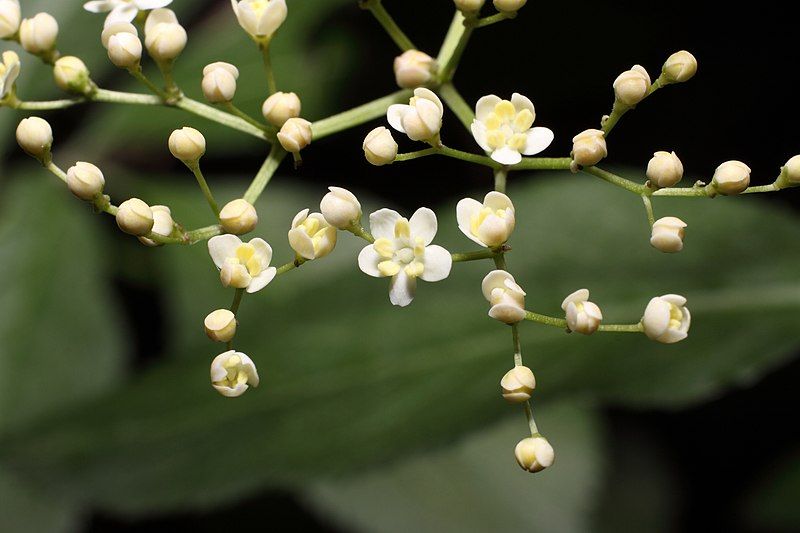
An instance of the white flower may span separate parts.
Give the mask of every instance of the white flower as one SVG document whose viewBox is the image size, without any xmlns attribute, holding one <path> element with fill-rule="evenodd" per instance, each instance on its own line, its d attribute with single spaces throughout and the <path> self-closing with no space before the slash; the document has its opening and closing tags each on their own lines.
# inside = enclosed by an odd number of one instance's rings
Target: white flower
<svg viewBox="0 0 800 533">
<path fill-rule="evenodd" d="M 659 219 L 653 224 L 651 238 L 650 242 L 653 247 L 665 253 L 673 253 L 680 252 L 683 248 L 683 241 L 687 224 L 680 219 L 675 217 L 664 217 Z"/>
<path fill-rule="evenodd" d="M 512 403 L 521 403 L 529 400 L 536 385 L 535 377 L 530 368 L 520 365 L 507 372 L 500 381 L 503 398 Z"/>
<path fill-rule="evenodd" d="M 376 243 L 367 246 L 361 252 L 358 259 L 360 270 L 373 277 L 391 277 L 390 300 L 393 305 L 406 306 L 413 301 L 416 290 L 417 278 L 430 282 L 440 281 L 448 277 L 452 266 L 452 255 L 445 249 L 439 246 L 430 244 L 435 237 L 438 227 L 436 216 L 433 211 L 427 208 L 419 208 L 409 220 L 404 218 L 398 213 L 389 209 L 382 209 L 370 215 L 370 227 Z"/>
<path fill-rule="evenodd" d="M 682 163 L 675 152 L 657 151 L 648 163 L 646 174 L 651 183 L 656 186 L 661 188 L 673 186 L 680 182 L 683 176 L 684 168 Z"/>
<path fill-rule="evenodd" d="M 603 130 L 587 129 L 574 137 L 572 154 L 573 162 L 573 171 L 577 171 L 576 165 L 587 167 L 595 165 L 608 155 L 606 143 Z"/>
<path fill-rule="evenodd" d="M 526 97 L 515 92 L 509 102 L 494 95 L 483 96 L 476 104 L 476 117 L 471 126 L 473 136 L 482 149 L 491 154 L 492 159 L 504 165 L 514 165 L 522 161 L 522 155 L 530 156 L 540 153 L 552 143 L 555 134 L 549 129 L 544 127 L 532 127 L 535 120 L 535 109 L 533 103 Z"/>
<path fill-rule="evenodd" d="M 223 103 L 232 101 L 235 95 L 237 88 L 237 80 L 239 76 L 239 71 L 234 65 L 223 62 L 216 62 L 206 66 L 203 70 L 202 88 L 205 98 L 211 103 Z"/>
<path fill-rule="evenodd" d="M 320 210 L 326 221 L 335 227 L 342 230 L 346 230 L 360 221 L 362 214 L 361 204 L 353 193 L 341 187 L 329 187 L 330 192 L 323 197 L 320 204 Z"/>
<path fill-rule="evenodd" d="M 234 313 L 227 309 L 218 309 L 208 314 L 204 321 L 204 325 L 207 336 L 212 340 L 216 342 L 229 342 L 234 338 L 237 328 L 237 322 Z"/>
<path fill-rule="evenodd" d="M 5 51 L 2 55 L 2 63 L 0 63 L 0 100 L 4 99 L 11 91 L 20 73 L 21 65 L 19 57 L 14 51 Z"/>
<path fill-rule="evenodd" d="M 6 39 L 14 35 L 19 29 L 21 21 L 21 10 L 19 0 L 0 0 L 0 39 Z"/>
<path fill-rule="evenodd" d="M 134 20 L 140 11 L 145 11 L 164 7 L 171 4 L 172 0 L 94 0 L 85 3 L 83 7 L 86 10 L 93 13 L 109 13 L 105 23 L 108 24 L 115 22 L 130 22 Z"/>
<path fill-rule="evenodd" d="M 231 0 L 233 10 L 241 27 L 256 40 L 270 39 L 287 17 L 288 9 L 285 0 L 243 0 L 239 1 Z"/>
<path fill-rule="evenodd" d="M 185 48 L 188 38 L 186 30 L 179 23 L 177 17 L 173 11 L 168 9 L 156 9 L 148 15 L 145 25 L 145 45 L 151 57 L 157 61 L 171 61 L 176 59 Z"/>
<path fill-rule="evenodd" d="M 515 209 L 509 197 L 502 193 L 494 191 L 487 194 L 482 204 L 476 200 L 469 198 L 462 199 L 457 205 L 457 219 L 460 230 L 471 240 L 482 246 L 490 248 L 496 248 L 507 242 L 515 227 Z"/>
<path fill-rule="evenodd" d="M 437 68 L 436 61 L 430 56 L 418 50 L 407 50 L 395 59 L 393 64 L 396 81 L 399 87 L 411 89 L 425 85 L 431 80 Z"/>
<path fill-rule="evenodd" d="M 259 383 L 259 377 L 254 362 L 245 354 L 234 350 L 230 350 L 219 355 L 212 361 L 210 371 L 212 386 L 222 395 L 228 397 L 237 397 L 242 395 L 250 386 L 257 387 Z"/>
<path fill-rule="evenodd" d="M 662 67 L 662 73 L 669 83 L 675 83 L 688 81 L 696 74 L 698 66 L 696 58 L 689 51 L 680 51 L 671 55 Z"/>
<path fill-rule="evenodd" d="M 248 293 L 254 293 L 262 289 L 270 283 L 276 275 L 276 268 L 269 266 L 272 258 L 272 250 L 269 244 L 262 239 L 258 238 L 253 239 L 248 243 L 244 243 L 237 237 L 233 235 L 216 236 L 209 240 L 208 247 L 212 260 L 220 271 L 220 275 L 223 285 L 241 289 L 246 289 Z"/>
<path fill-rule="evenodd" d="M 539 436 L 524 439 L 518 443 L 515 449 L 515 457 L 520 467 L 529 472 L 534 473 L 538 472 L 552 465 L 555 458 L 553 448 L 545 438 Z"/>
<path fill-rule="evenodd" d="M 116 216 L 116 220 L 118 227 L 124 232 L 136 236 L 144 236 L 150 233 L 154 225 L 154 214 L 151 207 L 139 198 L 132 198 L 123 202 L 118 208 Z"/>
<path fill-rule="evenodd" d="M 649 75 L 643 67 L 639 65 L 634 65 L 631 69 L 620 74 L 613 83 L 616 99 L 627 106 L 634 106 L 639 103 L 647 96 L 651 86 L 651 80 Z"/>
<path fill-rule="evenodd" d="M 410 100 L 408 105 L 402 104 L 395 104 L 390 106 L 387 111 L 387 119 L 390 125 L 396 130 L 407 135 L 412 140 L 433 142 L 441 130 L 444 107 L 437 95 L 427 88 L 416 88 L 413 96 Z"/>
<path fill-rule="evenodd" d="M 687 299 L 679 295 L 670 294 L 659 297 L 655 297 L 651 300 L 646 308 L 642 322 L 645 334 L 651 339 L 668 344 L 679 342 L 687 337 L 691 322 L 691 316 L 689 310 L 685 306 Z"/>
<path fill-rule="evenodd" d="M 596 332 L 603 318 L 600 308 L 592 302 L 588 301 L 590 294 L 587 289 L 581 289 L 568 296 L 563 302 L 561 307 L 566 313 L 566 319 L 570 331 L 577 332 L 585 335 L 589 335 Z"/>
<path fill-rule="evenodd" d="M 67 185 L 70 191 L 78 198 L 87 201 L 91 201 L 97 196 L 102 193 L 105 183 L 104 176 L 101 170 L 96 166 L 90 163 L 82 162 L 77 162 L 74 166 L 68 169 L 67 174 Z"/>
<path fill-rule="evenodd" d="M 21 23 L 19 31 L 19 37 L 22 47 L 28 52 L 35 55 L 44 54 L 54 49 L 59 31 L 59 27 L 55 18 L 47 13 L 39 13 L 30 19 L 24 19 Z"/>
<path fill-rule="evenodd" d="M 306 260 L 312 260 L 321 258 L 332 252 L 336 245 L 337 239 L 337 229 L 329 224 L 321 213 L 313 213 L 309 215 L 309 209 L 305 209 L 296 215 L 292 223 L 292 227 L 288 234 L 290 245 L 294 251 Z"/>
<path fill-rule="evenodd" d="M 734 195 L 739 194 L 748 188 L 750 181 L 750 177 L 751 169 L 745 164 L 739 161 L 733 161 L 723 162 L 716 170 L 713 177 L 712 185 L 717 192 L 724 195 Z"/>
<path fill-rule="evenodd" d="M 293 92 L 285 93 L 279 91 L 269 96 L 264 102 L 262 106 L 262 114 L 267 121 L 274 126 L 280 128 L 290 119 L 299 117 L 302 109 L 302 104 L 300 99 L 297 94 Z"/>
<path fill-rule="evenodd" d="M 152 233 L 163 237 L 170 237 L 175 228 L 175 224 L 171 215 L 171 211 L 169 207 L 162 205 L 156 205 L 151 207 L 154 223 L 151 231 Z M 138 240 L 147 246 L 154 247 L 159 246 L 159 244 L 153 240 L 146 237 L 140 236 Z"/>
<path fill-rule="evenodd" d="M 393 138 L 390 130 L 382 126 L 372 130 L 366 137 L 362 145 L 367 161 L 371 164 L 377 166 L 381 166 L 392 163 L 396 159 L 398 151 L 398 145 Z"/>
<path fill-rule="evenodd" d="M 485 298 L 491 305 L 488 316 L 507 324 L 515 324 L 525 319 L 525 292 L 516 282 L 511 274 L 503 270 L 494 270 L 487 275 L 482 282 L 482 291 Z"/>
</svg>

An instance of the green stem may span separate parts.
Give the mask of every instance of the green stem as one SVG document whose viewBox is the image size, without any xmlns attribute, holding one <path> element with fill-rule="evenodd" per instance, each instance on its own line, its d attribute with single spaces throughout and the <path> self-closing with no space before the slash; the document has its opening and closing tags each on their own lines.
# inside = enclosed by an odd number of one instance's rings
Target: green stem
<svg viewBox="0 0 800 533">
<path fill-rule="evenodd" d="M 362 124 L 386 114 L 388 107 L 393 104 L 407 103 L 413 94 L 412 90 L 401 90 L 357 107 L 315 122 L 312 125 L 313 138 L 315 141 L 355 126 Z"/>
<path fill-rule="evenodd" d="M 67 177 L 65 172 L 54 163 L 51 161 L 44 167 L 49 171 L 59 178 L 65 183 L 67 182 Z"/>
<path fill-rule="evenodd" d="M 262 128 L 258 128 L 244 120 L 223 111 L 184 96 L 174 104 L 175 107 L 205 118 L 236 130 L 245 133 L 263 140 L 270 140 L 269 137 Z"/>
<path fill-rule="evenodd" d="M 370 11 L 399 48 L 404 51 L 416 49 L 413 43 L 399 27 L 391 16 L 382 4 L 382 0 L 362 0 L 361 5 L 362 9 L 366 9 Z"/>
<path fill-rule="evenodd" d="M 618 101 L 615 101 L 610 115 L 603 122 L 601 126 L 605 137 L 607 138 L 610 133 L 624 114 L 636 107 L 634 106 L 629 106 Z M 647 98 L 662 87 L 662 81 L 659 77 L 651 86 L 647 94 L 643 100 Z"/>
<path fill-rule="evenodd" d="M 507 178 L 508 172 L 504 169 L 499 169 L 495 171 L 495 191 L 505 193 L 507 188 Z"/>
<path fill-rule="evenodd" d="M 451 110 L 459 119 L 464 127 L 469 131 L 471 130 L 471 125 L 475 117 L 473 109 L 464 99 L 452 83 L 448 82 L 441 85 L 438 90 L 440 96 Z"/>
<path fill-rule="evenodd" d="M 486 17 L 479 19 L 475 22 L 475 28 L 480 28 L 488 26 L 496 23 L 515 18 L 518 14 L 516 12 L 512 13 L 507 13 L 501 12 L 494 15 Z"/>
<path fill-rule="evenodd" d="M 346 229 L 351 233 L 356 236 L 365 240 L 370 243 L 374 243 L 375 241 L 374 237 L 359 223 L 358 223 Z"/>
<path fill-rule="evenodd" d="M 710 197 L 709 190 L 704 187 L 691 187 L 687 188 L 665 188 L 654 191 L 653 196 L 678 197 Z M 776 192 L 780 190 L 775 184 L 750 187 L 740 194 L 754 194 L 761 193 Z"/>
<path fill-rule="evenodd" d="M 162 100 L 156 96 L 151 95 L 113 91 L 102 89 L 98 89 L 91 98 L 93 102 L 118 103 L 142 105 L 163 105 Z"/>
<path fill-rule="evenodd" d="M 645 207 L 649 224 L 652 229 L 655 222 L 655 218 L 651 198 L 646 194 L 642 194 L 641 197 Z"/>
<path fill-rule="evenodd" d="M 214 213 L 215 217 L 219 218 L 219 213 L 220 211 L 217 203 L 200 168 L 199 161 L 192 164 L 187 163 L 187 167 L 191 170 L 196 178 L 198 184 L 205 197 L 208 204 Z"/>
<path fill-rule="evenodd" d="M 277 142 L 272 148 L 268 156 L 247 190 L 243 198 L 249 203 L 254 204 L 258 199 L 277 170 L 287 153 Z"/>
<path fill-rule="evenodd" d="M 217 235 L 221 235 L 223 231 L 221 225 L 213 225 L 186 232 L 184 235 L 185 240 L 190 244 L 194 244 L 201 241 L 207 240 Z"/>
<path fill-rule="evenodd" d="M 467 21 L 462 12 L 457 10 L 452 22 L 450 29 L 442 46 L 439 56 L 437 60 L 440 66 L 439 77 L 440 83 L 446 83 L 451 81 L 459 64 L 473 31 L 475 27 L 474 20 Z"/>
<path fill-rule="evenodd" d="M 249 115 L 240 109 L 231 102 L 227 102 L 222 105 L 229 112 L 261 130 L 266 130 L 267 128 L 265 125 Z"/>
<path fill-rule="evenodd" d="M 507 250 L 497 251 L 488 249 L 479 251 L 460 253 L 452 253 L 451 256 L 453 262 L 464 262 L 487 259 L 493 259 Z"/>
<path fill-rule="evenodd" d="M 640 333 L 644 331 L 643 325 L 640 323 L 635 324 L 620 324 L 600 325 L 597 331 L 604 332 L 632 333 Z"/>
<path fill-rule="evenodd" d="M 644 195 L 648 193 L 647 188 L 643 185 L 641 185 L 604 170 L 597 167 L 584 167 L 582 171 L 597 177 L 612 184 L 639 195 Z"/>
<path fill-rule="evenodd" d="M 266 40 L 259 43 L 259 48 L 262 54 L 263 64 L 267 80 L 269 94 L 271 95 L 277 92 L 277 85 L 272 65 L 270 49 L 270 40 Z"/>
<path fill-rule="evenodd" d="M 531 321 L 550 326 L 557 327 L 562 329 L 566 329 L 568 327 L 566 319 L 553 317 L 537 313 L 530 311 L 526 311 L 526 315 L 525 320 Z"/>
<path fill-rule="evenodd" d="M 166 102 L 170 97 L 164 91 L 159 88 L 146 77 L 142 71 L 141 66 L 137 64 L 137 66 L 129 69 L 130 74 L 146 86 L 149 90 L 160 98 L 162 102 Z"/>
<path fill-rule="evenodd" d="M 276 272 L 276 276 L 279 276 L 297 268 L 303 265 L 306 261 L 305 259 L 298 257 L 293 261 L 282 266 L 278 268 Z"/>
<path fill-rule="evenodd" d="M 30 102 L 26 102 L 20 101 L 11 106 L 15 109 L 26 110 L 53 110 L 69 108 L 75 105 L 81 104 L 87 101 L 85 98 L 75 98 L 73 99 L 66 99 L 50 101 Z"/>
<path fill-rule="evenodd" d="M 569 170 L 572 161 L 571 158 L 540 158 L 526 157 L 519 163 L 509 168 L 509 170 L 526 170 L 530 169 L 541 170 Z"/>
<path fill-rule="evenodd" d="M 236 315 L 238 311 L 242 301 L 245 290 L 243 289 L 236 289 L 235 292 L 233 301 L 230 307 L 230 311 L 235 315 Z"/>
<path fill-rule="evenodd" d="M 429 148 L 413 152 L 398 154 L 394 161 L 397 162 L 402 162 L 433 155 L 440 153 L 439 149 L 434 147 Z"/>
</svg>

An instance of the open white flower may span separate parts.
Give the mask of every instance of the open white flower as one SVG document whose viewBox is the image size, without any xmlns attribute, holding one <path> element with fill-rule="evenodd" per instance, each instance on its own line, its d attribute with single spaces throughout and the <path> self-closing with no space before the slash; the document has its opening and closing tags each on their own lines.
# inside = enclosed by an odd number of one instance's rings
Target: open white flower
<svg viewBox="0 0 800 533">
<path fill-rule="evenodd" d="M 645 333 L 650 339 L 669 344 L 679 342 L 687 337 L 691 322 L 691 316 L 689 310 L 685 306 L 687 301 L 685 297 L 679 295 L 670 294 L 651 299 L 645 311 L 642 323 Z"/>
<path fill-rule="evenodd" d="M 425 88 L 416 88 L 413 96 L 410 100 L 408 105 L 402 104 L 395 104 L 390 106 L 387 111 L 387 119 L 390 125 L 396 130 L 407 135 L 411 140 L 432 142 L 438 135 L 441 129 L 444 110 L 443 104 L 436 94 Z"/>
<path fill-rule="evenodd" d="M 130 22 L 134 20 L 140 11 L 144 11 L 162 8 L 172 3 L 172 0 L 94 0 L 85 3 L 83 7 L 86 10 L 93 13 L 108 13 L 105 24 L 109 24 L 115 22 Z"/>
<path fill-rule="evenodd" d="M 6 97 L 12 89 L 20 73 L 21 65 L 19 57 L 14 51 L 5 51 L 2 55 L 2 63 L 0 63 L 0 100 Z"/>
<path fill-rule="evenodd" d="M 509 197 L 500 192 L 492 191 L 486 195 L 482 204 L 476 200 L 469 198 L 462 199 L 457 205 L 457 219 L 460 230 L 471 240 L 484 247 L 493 248 L 499 247 L 508 240 L 515 227 L 515 209 Z"/>
<path fill-rule="evenodd" d="M 288 9 L 285 0 L 236 0 L 231 0 L 233 10 L 241 27 L 256 40 L 270 39 L 287 17 Z"/>
<path fill-rule="evenodd" d="M 220 277 L 224 286 L 245 289 L 249 293 L 254 293 L 264 288 L 273 280 L 277 272 L 275 267 L 269 267 L 273 253 L 269 244 L 262 239 L 258 238 L 253 239 L 247 243 L 243 243 L 236 235 L 222 235 L 213 237 L 208 243 L 209 252 L 213 261 L 220 271 Z"/>
<path fill-rule="evenodd" d="M 433 211 L 427 208 L 419 208 L 410 219 L 403 218 L 399 213 L 389 209 L 382 209 L 370 215 L 370 227 L 376 242 L 362 249 L 358 259 L 360 270 L 373 277 L 391 277 L 390 300 L 393 305 L 406 306 L 413 301 L 416 290 L 417 278 L 430 282 L 440 281 L 448 277 L 452 266 L 452 255 L 445 249 L 436 245 L 431 245 L 438 228 L 437 218 Z"/>
<path fill-rule="evenodd" d="M 491 305 L 489 316 L 510 325 L 520 322 L 525 319 L 526 314 L 525 307 L 525 292 L 516 282 L 511 274 L 503 270 L 494 270 L 485 277 L 482 283 L 482 291 L 485 298 Z"/>
<path fill-rule="evenodd" d="M 293 250 L 307 261 L 321 258 L 333 251 L 337 242 L 337 229 L 327 222 L 321 213 L 309 213 L 310 209 L 305 209 L 296 215 L 292 223 L 292 227 L 288 234 L 289 243 Z"/>
<path fill-rule="evenodd" d="M 212 362 L 210 372 L 212 386 L 222 395 L 228 397 L 237 397 L 242 395 L 250 386 L 257 387 L 259 383 L 259 378 L 255 364 L 246 354 L 232 350 L 219 354 Z"/>
<path fill-rule="evenodd" d="M 509 102 L 495 95 L 484 96 L 476 104 L 476 117 L 471 127 L 476 142 L 497 162 L 506 165 L 514 165 L 522 161 L 522 155 L 530 156 L 540 153 L 552 143 L 555 134 L 549 129 L 544 127 L 532 127 L 535 120 L 535 109 L 533 103 L 526 97 L 515 92 Z"/>
</svg>

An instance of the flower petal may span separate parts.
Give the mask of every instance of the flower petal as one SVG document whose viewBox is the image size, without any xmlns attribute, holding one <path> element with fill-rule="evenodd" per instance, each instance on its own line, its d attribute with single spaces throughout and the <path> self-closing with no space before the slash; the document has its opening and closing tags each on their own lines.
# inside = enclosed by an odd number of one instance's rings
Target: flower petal
<svg viewBox="0 0 800 533">
<path fill-rule="evenodd" d="M 150 12 L 145 22 L 145 33 L 146 35 L 151 32 L 155 26 L 162 23 L 173 24 L 178 24 L 178 20 L 176 15 L 171 9 L 157 9 Z M 127 5 L 134 7 L 134 12 L 136 8 L 130 4 Z M 134 16 L 135 19 L 135 12 Z"/>
<path fill-rule="evenodd" d="M 123 4 L 114 8 L 108 15 L 104 23 L 104 26 L 120 22 L 125 22 L 130 23 L 135 19 L 138 12 L 137 8 L 131 4 Z"/>
<path fill-rule="evenodd" d="M 483 296 L 487 301 L 491 302 L 491 296 L 494 289 L 501 288 L 505 288 L 506 281 L 514 281 L 513 275 L 503 270 L 494 270 L 485 276 L 481 285 Z"/>
<path fill-rule="evenodd" d="M 428 208 L 423 207 L 416 211 L 409 221 L 412 238 L 422 237 L 425 246 L 429 245 L 433 240 L 437 232 L 438 228 L 437 218 L 434 212 Z"/>
<path fill-rule="evenodd" d="M 110 11 L 115 8 L 118 4 L 118 0 L 94 0 L 86 2 L 82 7 L 87 11 L 94 13 L 102 13 Z"/>
<path fill-rule="evenodd" d="M 402 218 L 400 214 L 393 210 L 384 208 L 372 213 L 370 216 L 370 226 L 372 235 L 375 239 L 384 238 L 392 240 L 395 238 L 395 226 L 397 221 Z"/>
<path fill-rule="evenodd" d="M 518 93 L 513 93 L 511 100 L 511 102 L 514 106 L 517 112 L 526 109 L 530 111 L 533 115 L 535 121 L 536 114 L 534 106 L 531 100 L 525 96 Z"/>
<path fill-rule="evenodd" d="M 416 278 L 409 277 L 402 269 L 398 274 L 393 277 L 391 281 L 389 297 L 391 304 L 402 307 L 408 306 L 413 301 L 416 290 Z"/>
<path fill-rule="evenodd" d="M 514 208 L 513 203 L 509 197 L 503 193 L 496 191 L 491 191 L 485 196 L 484 205 L 496 211 L 501 210 L 506 210 L 510 208 L 513 212 Z"/>
<path fill-rule="evenodd" d="M 412 107 L 404 104 L 394 104 L 389 107 L 387 111 L 387 119 L 391 127 L 402 133 L 406 133 L 403 127 L 402 122 L 403 117 L 409 112 L 412 111 Z"/>
<path fill-rule="evenodd" d="M 479 99 L 476 105 L 476 120 L 483 122 L 487 116 L 494 111 L 495 106 L 502 101 L 500 97 L 492 94 L 483 97 Z"/>
<path fill-rule="evenodd" d="M 507 146 L 503 146 L 492 153 L 491 158 L 499 163 L 506 165 L 514 165 L 519 163 L 522 159 L 521 154 Z"/>
<path fill-rule="evenodd" d="M 268 285 L 274 279 L 277 274 L 277 269 L 274 267 L 269 267 L 261 272 L 259 275 L 252 279 L 246 290 L 247 294 L 251 294 L 259 291 Z"/>
<path fill-rule="evenodd" d="M 135 0 L 134 3 L 139 10 L 151 10 L 165 7 L 170 4 L 171 4 L 172 0 Z"/>
<path fill-rule="evenodd" d="M 385 259 L 380 256 L 375 250 L 373 245 L 367 245 L 359 254 L 358 261 L 359 267 L 364 273 L 372 277 L 380 278 L 384 276 L 378 268 L 378 264 Z"/>
<path fill-rule="evenodd" d="M 477 119 L 472 122 L 471 129 L 474 138 L 478 145 L 486 152 L 491 152 L 492 150 L 487 141 L 487 129 L 484 123 L 479 121 Z"/>
<path fill-rule="evenodd" d="M 554 132 L 548 128 L 542 127 L 536 127 L 529 130 L 527 133 L 526 145 L 522 153 L 527 156 L 535 155 L 543 151 L 550 146 L 554 139 Z"/>
<path fill-rule="evenodd" d="M 457 219 L 459 228 L 465 236 L 480 245 L 485 247 L 486 245 L 477 238 L 477 236 L 473 235 L 471 230 L 472 218 L 480 212 L 483 206 L 480 202 L 471 198 L 466 198 L 459 201 L 457 205 Z"/>
<path fill-rule="evenodd" d="M 305 259 L 312 260 L 316 258 L 313 241 L 303 228 L 294 228 L 288 232 L 288 239 L 292 249 Z"/>
<path fill-rule="evenodd" d="M 307 219 L 310 209 L 306 208 L 298 213 L 294 218 L 291 225 L 292 229 L 296 228 L 303 222 Z"/>
<path fill-rule="evenodd" d="M 217 268 L 221 269 L 228 258 L 236 256 L 236 249 L 243 243 L 236 235 L 222 235 L 211 238 L 208 242 L 208 247 L 211 257 Z"/>
<path fill-rule="evenodd" d="M 426 88 L 423 87 L 415 89 L 414 94 L 416 98 L 431 102 L 438 108 L 440 117 L 444 112 L 444 107 L 440 99 L 434 92 Z"/>
<path fill-rule="evenodd" d="M 255 238 L 251 240 L 250 239 L 249 244 L 253 246 L 255 250 L 258 255 L 261 262 L 262 268 L 268 267 L 271 262 L 273 255 L 273 251 L 271 247 L 267 242 L 260 238 Z"/>
<path fill-rule="evenodd" d="M 443 280 L 449 276 L 452 266 L 452 256 L 447 250 L 440 246 L 432 245 L 425 248 L 424 263 L 424 269 L 420 278 L 427 282 L 434 282 Z"/>
<path fill-rule="evenodd" d="M 576 291 L 567 296 L 561 304 L 561 308 L 565 311 L 569 303 L 582 302 L 587 302 L 590 296 L 590 293 L 588 289 L 583 288 Z"/>
<path fill-rule="evenodd" d="M 272 36 L 287 18 L 288 10 L 285 0 L 270 0 L 267 5 L 258 22 L 257 27 L 258 35 Z"/>
</svg>

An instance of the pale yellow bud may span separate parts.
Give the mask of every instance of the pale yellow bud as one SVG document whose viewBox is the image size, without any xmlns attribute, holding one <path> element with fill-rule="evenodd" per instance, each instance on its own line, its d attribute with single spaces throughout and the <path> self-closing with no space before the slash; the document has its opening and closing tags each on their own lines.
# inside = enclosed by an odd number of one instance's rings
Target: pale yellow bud
<svg viewBox="0 0 800 533">
<path fill-rule="evenodd" d="M 239 235 L 247 233 L 253 230 L 256 226 L 258 222 L 258 218 L 256 210 L 253 205 L 243 199 L 238 199 L 230 202 L 224 206 L 219 215 L 220 222 L 225 232 L 230 234 Z"/>
<path fill-rule="evenodd" d="M 59 28 L 56 19 L 47 13 L 39 13 L 30 19 L 25 19 L 21 22 L 19 30 L 19 37 L 22 47 L 28 52 L 35 55 L 40 55 L 49 52 L 54 49 L 58 34 Z"/>
<path fill-rule="evenodd" d="M 712 184 L 713 188 L 720 194 L 727 195 L 734 195 L 739 194 L 748 188 L 750 181 L 750 177 L 751 169 L 745 164 L 739 161 L 728 161 L 720 165 L 716 170 L 713 177 Z"/>
<path fill-rule="evenodd" d="M 271 124 L 276 127 L 281 127 L 290 119 L 299 117 L 302 109 L 301 101 L 295 93 L 276 92 L 266 99 L 262 106 L 262 113 L 265 119 Z"/>
<path fill-rule="evenodd" d="M 361 205 L 356 196 L 348 190 L 338 187 L 329 187 L 329 193 L 324 196 L 320 204 L 320 209 L 323 216 L 327 222 L 338 229 L 345 230 L 360 221 L 362 214 L 362 210 Z"/>
<path fill-rule="evenodd" d="M 529 472 L 534 473 L 539 472 L 552 465 L 554 462 L 555 457 L 553 448 L 545 438 L 540 437 L 531 437 L 524 439 L 518 443 L 515 449 L 515 457 L 520 467 Z"/>
<path fill-rule="evenodd" d="M 103 174 L 101 170 L 93 164 L 84 162 L 79 162 L 67 170 L 67 185 L 69 189 L 77 198 L 87 201 L 91 201 L 103 192 L 105 182 Z"/>
<path fill-rule="evenodd" d="M 118 21 L 117 22 L 107 23 L 104 28 L 101 34 L 101 41 L 104 48 L 109 49 L 109 42 L 111 37 L 119 33 L 129 33 L 138 37 L 138 30 L 131 22 Z"/>
<path fill-rule="evenodd" d="M 413 89 L 427 84 L 433 77 L 437 69 L 436 61 L 430 56 L 417 50 L 408 50 L 394 59 L 394 70 L 397 84 L 402 88 Z"/>
<path fill-rule="evenodd" d="M 800 184 L 800 155 L 797 155 L 788 160 L 784 167 L 784 174 L 786 181 L 792 184 Z"/>
<path fill-rule="evenodd" d="M 157 61 L 166 62 L 175 60 L 182 52 L 186 46 L 188 37 L 184 28 L 179 23 L 161 22 L 153 25 L 145 32 L 145 45 L 151 57 Z"/>
<path fill-rule="evenodd" d="M 631 69 L 620 74 L 613 83 L 616 99 L 627 106 L 634 106 L 643 100 L 648 94 L 651 84 L 651 80 L 649 75 L 643 67 L 639 65 L 634 65 Z"/>
<path fill-rule="evenodd" d="M 504 399 L 511 403 L 521 403 L 529 400 L 533 391 L 536 386 L 536 381 L 533 373 L 528 367 L 522 366 L 517 366 L 505 374 L 500 383 Z"/>
<path fill-rule="evenodd" d="M 21 10 L 18 0 L 0 0 L 0 39 L 6 39 L 16 34 L 20 27 L 21 19 Z"/>
<path fill-rule="evenodd" d="M 170 208 L 162 205 L 156 205 L 151 207 L 151 209 L 153 214 L 154 224 L 150 233 L 164 237 L 170 237 L 175 229 L 175 224 L 172 218 Z M 161 245 L 148 237 L 139 237 L 139 241 L 147 246 L 154 247 Z"/>
<path fill-rule="evenodd" d="M 235 95 L 237 87 L 237 80 L 239 76 L 239 71 L 235 66 L 228 63 L 220 62 L 216 62 L 205 67 L 203 71 L 202 89 L 205 97 L 210 103 L 223 103 L 232 101 Z"/>
<path fill-rule="evenodd" d="M 582 132 L 573 138 L 573 147 L 572 156 L 575 164 L 586 167 L 595 165 L 608 155 L 606 142 L 603 131 L 594 129 L 589 129 Z"/>
<path fill-rule="evenodd" d="M 169 139 L 168 145 L 170 151 L 175 158 L 188 164 L 195 163 L 205 154 L 206 148 L 206 141 L 202 133 L 195 129 L 190 127 L 186 127 L 173 131 Z"/>
<path fill-rule="evenodd" d="M 31 156 L 43 161 L 49 158 L 53 140 L 53 133 L 50 124 L 45 120 L 39 117 L 29 117 L 20 122 L 16 131 L 16 137 L 19 144 L 22 149 Z"/>
<path fill-rule="evenodd" d="M 291 153 L 297 154 L 311 143 L 312 139 L 312 135 L 311 122 L 301 118 L 291 118 L 285 122 L 277 136 L 282 147 L 287 151 Z"/>
<path fill-rule="evenodd" d="M 136 35 L 125 32 L 120 32 L 109 37 L 108 42 L 108 57 L 115 66 L 128 69 L 136 67 L 140 63 L 142 54 L 142 44 L 140 40 Z"/>
<path fill-rule="evenodd" d="M 659 151 L 654 154 L 653 158 L 649 161 L 646 174 L 652 185 L 662 188 L 675 186 L 682 179 L 684 170 L 682 163 L 678 157 L 674 152 Z"/>
<path fill-rule="evenodd" d="M 154 223 L 153 212 L 149 205 L 137 198 L 132 198 L 122 203 L 118 208 L 116 216 L 117 225 L 124 232 L 136 236 L 143 236 L 149 234 L 153 227 Z"/>
<path fill-rule="evenodd" d="M 665 253 L 676 253 L 682 250 L 684 245 L 683 242 L 687 224 L 680 219 L 675 217 L 664 217 L 656 220 L 652 228 L 652 233 L 650 242 L 653 247 Z"/>
<path fill-rule="evenodd" d="M 486 0 L 454 0 L 455 7 L 463 12 L 474 12 L 479 11 L 483 6 Z"/>
<path fill-rule="evenodd" d="M 523 7 L 527 2 L 527 0 L 493 0 L 493 3 L 496 9 L 501 12 L 512 13 L 517 11 Z"/>
<path fill-rule="evenodd" d="M 65 56 L 57 60 L 54 66 L 53 72 L 55 81 L 58 87 L 65 91 L 82 94 L 87 92 L 90 88 L 90 73 L 87 67 L 81 59 L 73 56 Z"/>
<path fill-rule="evenodd" d="M 386 127 L 378 127 L 371 131 L 366 137 L 362 145 L 367 161 L 373 165 L 380 166 L 392 163 L 396 158 L 398 151 L 398 145 L 393 138 L 391 133 Z"/>
<path fill-rule="evenodd" d="M 208 337 L 213 341 L 226 343 L 231 341 L 235 337 L 237 326 L 237 322 L 234 313 L 226 309 L 218 309 L 207 315 L 204 321 L 205 330 Z"/>
<path fill-rule="evenodd" d="M 698 66 L 697 60 L 692 54 L 687 51 L 680 51 L 671 55 L 664 64 L 662 70 L 663 75 L 669 83 L 676 83 L 688 81 L 696 74 Z"/>
</svg>

